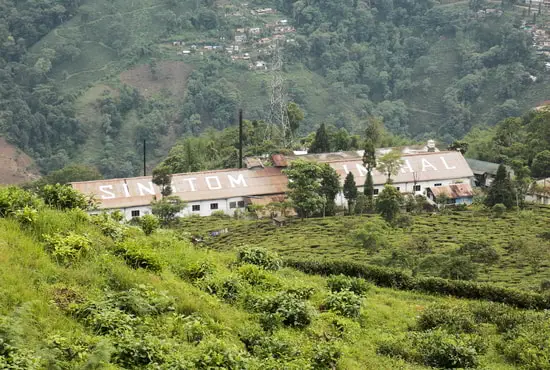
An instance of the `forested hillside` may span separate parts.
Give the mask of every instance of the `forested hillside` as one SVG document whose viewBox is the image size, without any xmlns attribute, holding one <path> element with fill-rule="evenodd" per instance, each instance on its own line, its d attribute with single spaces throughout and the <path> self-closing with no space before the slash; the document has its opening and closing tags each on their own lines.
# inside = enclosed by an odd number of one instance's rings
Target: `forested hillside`
<svg viewBox="0 0 550 370">
<path fill-rule="evenodd" d="M 516 116 L 548 97 L 543 55 L 537 55 L 522 21 L 534 21 L 544 29 L 546 10 L 529 9 L 513 3 L 478 2 L 441 4 L 431 1 L 270 1 L 264 0 L 215 2 L 211 1 L 127 0 L 87 2 L 50 1 L 20 2 L 3 0 L 0 6 L 0 61 L 2 84 L 0 92 L 0 132 L 36 160 L 44 172 L 55 170 L 73 162 L 96 166 L 107 178 L 140 174 L 143 139 L 148 141 L 151 167 L 160 161 L 179 138 L 196 135 L 210 128 L 222 129 L 235 124 L 237 109 L 244 108 L 246 118 L 263 124 L 270 121 L 274 56 L 281 54 L 283 87 L 287 102 L 295 102 L 304 116 L 293 129 L 294 139 L 305 136 L 324 122 L 336 131 L 345 128 L 346 135 L 363 134 L 366 122 L 379 117 L 390 132 L 414 140 L 436 138 L 448 143 L 464 136 L 476 125 L 492 125 L 507 117 Z M 265 147 L 281 148 L 281 143 L 272 135 L 276 128 L 265 133 Z"/>
</svg>

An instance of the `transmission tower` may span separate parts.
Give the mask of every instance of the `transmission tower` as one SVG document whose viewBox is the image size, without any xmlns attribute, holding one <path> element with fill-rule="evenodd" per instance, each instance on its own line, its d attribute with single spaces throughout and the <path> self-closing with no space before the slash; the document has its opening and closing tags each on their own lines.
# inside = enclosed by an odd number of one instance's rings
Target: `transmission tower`
<svg viewBox="0 0 550 370">
<path fill-rule="evenodd" d="M 286 147 L 291 143 L 291 133 L 287 110 L 287 101 L 284 86 L 285 80 L 282 73 L 283 60 L 282 55 L 282 47 L 277 39 L 275 43 L 272 59 L 271 73 L 272 77 L 271 84 L 271 98 L 270 102 L 271 106 L 270 113 L 270 122 L 279 126 L 281 133 L 281 137 L 283 146 Z"/>
</svg>

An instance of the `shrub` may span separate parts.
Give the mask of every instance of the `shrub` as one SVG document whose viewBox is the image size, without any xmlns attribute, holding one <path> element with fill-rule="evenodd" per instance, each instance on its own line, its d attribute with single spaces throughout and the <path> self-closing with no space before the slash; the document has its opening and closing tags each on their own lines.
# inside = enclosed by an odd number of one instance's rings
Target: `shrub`
<svg viewBox="0 0 550 370">
<path fill-rule="evenodd" d="M 250 354 L 262 359 L 272 358 L 277 359 L 292 359 L 299 355 L 299 351 L 290 343 L 274 336 L 267 336 L 263 333 L 253 333 L 249 334 L 241 335 L 241 340 Z"/>
<path fill-rule="evenodd" d="M 410 228 L 412 227 L 414 223 L 414 219 L 408 214 L 401 214 L 396 218 L 395 222 L 395 226 L 401 228 L 405 229 Z"/>
<path fill-rule="evenodd" d="M 327 280 L 327 285 L 331 292 L 340 292 L 346 290 L 348 290 L 360 296 L 366 294 L 370 290 L 371 286 L 364 279 L 360 278 L 349 277 L 341 274 L 330 276 Z"/>
<path fill-rule="evenodd" d="M 346 317 L 355 318 L 359 316 L 361 307 L 361 298 L 354 293 L 350 291 L 339 291 L 341 292 L 332 293 L 326 298 L 322 305 L 322 310 L 326 310 L 334 312 L 338 314 Z"/>
<path fill-rule="evenodd" d="M 473 262 L 492 264 L 498 261 L 500 257 L 499 253 L 485 240 L 477 240 L 479 241 L 468 242 L 464 244 L 459 248 L 457 252 L 461 255 L 466 256 L 470 256 Z"/>
<path fill-rule="evenodd" d="M 40 208 L 41 204 L 40 200 L 34 194 L 30 192 L 14 186 L 4 188 L 0 188 L 0 217 L 7 217 L 13 215 L 18 211 L 28 207 L 32 209 L 36 209 Z"/>
<path fill-rule="evenodd" d="M 162 263 L 156 254 L 146 246 L 139 246 L 132 241 L 123 242 L 117 243 L 115 250 L 115 255 L 122 257 L 127 265 L 135 269 L 140 268 L 146 269 L 155 272 L 160 272 L 162 269 Z"/>
<path fill-rule="evenodd" d="M 531 324 L 522 326 L 509 335 L 504 336 L 502 340 L 497 346 L 497 348 L 509 362 L 519 366 L 523 369 L 530 370 L 546 370 L 550 369 L 550 324 L 548 320 L 544 320 Z"/>
<path fill-rule="evenodd" d="M 442 330 L 438 329 L 422 333 L 416 333 L 413 337 L 413 345 L 418 352 L 418 358 L 423 365 L 439 368 L 449 369 L 454 368 L 476 368 L 479 364 L 479 360 L 478 356 L 486 350 L 483 341 L 480 337 L 467 335 L 450 334 Z"/>
<path fill-rule="evenodd" d="M 138 222 L 145 235 L 150 235 L 156 230 L 160 227 L 160 223 L 159 219 L 155 216 L 153 215 L 147 214 L 141 217 L 140 217 Z"/>
<path fill-rule="evenodd" d="M 199 315 L 193 314 L 183 318 L 183 328 L 187 342 L 192 343 L 200 343 L 205 336 L 208 332 L 207 326 L 203 319 Z"/>
<path fill-rule="evenodd" d="M 204 369 L 216 369 L 216 368 L 232 370 L 233 369 L 243 369 L 247 368 L 245 358 L 242 353 L 229 346 L 221 340 L 215 340 L 200 344 L 200 352 L 194 361 L 194 368 L 199 370 Z"/>
<path fill-rule="evenodd" d="M 429 236 L 425 235 L 422 235 L 418 236 L 414 236 L 410 241 L 408 244 L 408 249 L 411 249 L 421 254 L 425 255 L 431 253 L 433 248 L 433 242 L 431 238 Z"/>
<path fill-rule="evenodd" d="M 550 290 L 550 279 L 542 279 L 540 283 L 540 291 L 545 292 L 549 292 Z"/>
<path fill-rule="evenodd" d="M 375 221 L 371 221 L 366 224 L 364 228 L 357 230 L 352 233 L 350 242 L 353 246 L 365 249 L 371 253 L 374 253 L 381 249 L 386 248 L 389 244 L 389 243 L 385 235 L 387 231 L 387 227 L 380 219 Z"/>
<path fill-rule="evenodd" d="M 206 261 L 198 262 L 197 261 L 188 264 L 181 268 L 176 272 L 180 277 L 191 282 L 194 282 L 198 280 L 202 279 L 214 272 L 214 266 L 210 262 Z"/>
<path fill-rule="evenodd" d="M 491 209 L 493 216 L 497 218 L 501 218 L 505 214 L 506 210 L 507 209 L 505 205 L 501 203 L 496 203 Z"/>
<path fill-rule="evenodd" d="M 312 368 L 315 370 L 336 369 L 338 361 L 342 355 L 342 351 L 336 346 L 332 344 L 323 344 L 317 345 L 314 349 L 314 355 L 311 362 L 312 364 Z"/>
<path fill-rule="evenodd" d="M 308 326 L 311 322 L 313 314 L 313 310 L 307 302 L 298 298 L 291 294 L 287 293 L 281 293 L 276 296 L 269 299 L 262 304 L 261 310 L 265 311 L 266 313 L 278 316 L 284 325 L 292 327 L 302 328 Z"/>
<path fill-rule="evenodd" d="M 83 194 L 69 185 L 64 185 L 57 184 L 53 185 L 45 185 L 40 191 L 41 196 L 44 200 L 45 204 L 53 208 L 62 210 L 78 208 L 86 210 L 86 209 L 93 208 L 94 204 L 93 198 L 87 196 Z"/>
<path fill-rule="evenodd" d="M 23 226 L 29 226 L 36 222 L 37 216 L 38 211 L 35 209 L 28 206 L 26 206 L 22 209 L 20 209 L 15 212 L 15 217 L 18 222 Z"/>
<path fill-rule="evenodd" d="M 242 291 L 243 287 L 241 281 L 233 277 L 229 277 L 224 279 L 206 279 L 201 281 L 199 285 L 202 289 L 213 295 L 215 295 L 220 298 L 228 302 L 234 302 Z"/>
<path fill-rule="evenodd" d="M 92 217 L 92 223 L 98 226 L 103 234 L 104 235 L 111 238 L 115 241 L 121 241 L 125 239 L 128 233 L 128 227 L 124 225 L 112 218 L 112 214 L 102 213 L 102 214 Z"/>
<path fill-rule="evenodd" d="M 149 315 L 159 315 L 167 312 L 174 311 L 174 306 L 175 302 L 174 298 L 169 296 L 164 292 L 159 292 L 150 287 L 139 285 L 137 287 L 121 292 L 107 293 L 104 303 L 109 306 L 113 307 L 117 307 L 128 313 L 138 316 Z"/>
<path fill-rule="evenodd" d="M 253 286 L 260 287 L 269 288 L 273 286 L 278 285 L 274 278 L 261 268 L 255 265 L 243 265 L 237 271 L 240 277 L 249 284 Z"/>
<path fill-rule="evenodd" d="M 477 283 L 466 281 L 450 280 L 434 277 L 414 277 L 404 271 L 356 262 L 340 260 L 328 260 L 322 261 L 285 259 L 286 265 L 310 274 L 332 275 L 343 274 L 347 276 L 362 277 L 381 287 L 390 287 L 396 289 L 421 291 L 427 293 L 448 295 L 461 298 L 478 299 L 504 303 L 521 308 L 542 309 L 550 309 L 550 298 L 540 294 L 522 290 L 502 287 L 496 284 L 486 283 Z"/>
<path fill-rule="evenodd" d="M 271 252 L 264 248 L 254 247 L 244 247 L 239 250 L 237 255 L 237 259 L 238 263 L 243 264 L 251 264 L 256 265 L 266 270 L 276 270 L 280 269 L 282 265 L 282 261 L 276 253 Z"/>
<path fill-rule="evenodd" d="M 457 306 L 451 306 L 433 305 L 424 310 L 417 321 L 417 325 L 419 329 L 424 331 L 438 328 L 442 328 L 446 329 L 450 332 L 455 332 L 472 333 L 476 331 L 476 325 L 472 313 L 463 307 Z"/>
<path fill-rule="evenodd" d="M 69 232 L 65 234 L 43 235 L 46 243 L 46 250 L 58 263 L 67 264 L 76 261 L 88 253 L 91 247 L 91 240 L 86 236 L 77 234 L 73 232 Z"/>
<path fill-rule="evenodd" d="M 166 355 L 169 349 L 165 343 L 161 339 L 154 335 L 145 335 L 141 336 L 125 333 L 114 337 L 114 343 L 115 351 L 111 358 L 113 362 L 125 368 L 142 368 L 150 364 L 162 364 L 165 360 Z"/>
<path fill-rule="evenodd" d="M 440 277 L 449 279 L 462 280 L 474 280 L 477 276 L 477 267 L 472 261 L 470 257 L 464 256 L 457 257 L 451 257 L 447 262 L 442 268 L 439 274 Z"/>
</svg>

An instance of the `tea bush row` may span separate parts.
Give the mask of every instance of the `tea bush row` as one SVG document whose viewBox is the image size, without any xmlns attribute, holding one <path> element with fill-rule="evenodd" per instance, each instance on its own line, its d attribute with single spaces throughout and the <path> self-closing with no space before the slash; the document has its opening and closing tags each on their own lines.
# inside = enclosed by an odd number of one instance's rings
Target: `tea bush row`
<svg viewBox="0 0 550 370">
<path fill-rule="evenodd" d="M 347 276 L 365 278 L 378 286 L 404 290 L 412 290 L 435 294 L 448 295 L 463 298 L 484 300 L 504 303 L 521 308 L 542 309 L 550 309 L 550 296 L 509 288 L 502 287 L 494 284 L 455 280 L 432 277 L 415 277 L 403 271 L 399 270 L 355 262 L 338 260 L 322 261 L 286 259 L 286 265 L 310 274 L 331 275 L 343 274 Z"/>
</svg>

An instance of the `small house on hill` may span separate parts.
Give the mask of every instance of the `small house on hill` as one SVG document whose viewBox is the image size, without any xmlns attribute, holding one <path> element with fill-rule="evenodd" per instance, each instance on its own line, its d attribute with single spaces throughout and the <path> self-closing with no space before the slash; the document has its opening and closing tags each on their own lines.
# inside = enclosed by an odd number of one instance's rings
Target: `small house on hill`
<svg viewBox="0 0 550 370">
<path fill-rule="evenodd" d="M 473 198 L 473 191 L 470 185 L 466 183 L 460 184 L 452 184 L 444 186 L 436 186 L 427 188 L 426 194 L 427 198 L 431 200 L 436 203 L 455 204 L 472 204 Z"/>
<path fill-rule="evenodd" d="M 540 204 L 550 205 L 550 178 L 548 178 L 539 180 L 532 184 L 526 195 L 525 200 L 528 201 Z"/>
<path fill-rule="evenodd" d="M 494 179 L 496 175 L 499 165 L 498 163 L 495 163 L 484 161 L 468 158 L 465 159 L 474 174 L 475 178 L 474 185 L 480 187 L 486 187 L 490 186 Z M 513 171 L 506 165 L 507 172 L 513 175 Z"/>
</svg>

